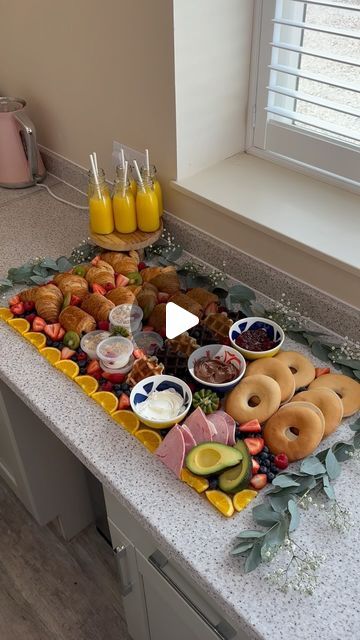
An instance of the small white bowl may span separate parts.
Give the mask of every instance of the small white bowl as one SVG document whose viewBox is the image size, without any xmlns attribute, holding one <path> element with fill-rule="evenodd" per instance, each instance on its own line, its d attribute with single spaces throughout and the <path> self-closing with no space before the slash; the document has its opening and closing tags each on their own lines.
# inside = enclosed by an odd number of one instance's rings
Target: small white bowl
<svg viewBox="0 0 360 640">
<path fill-rule="evenodd" d="M 103 340 L 110 337 L 110 332 L 103 330 L 96 330 L 88 333 L 83 336 L 81 340 L 80 345 L 81 349 L 87 354 L 90 359 L 96 359 L 97 357 L 96 349 L 98 344 Z"/>
<path fill-rule="evenodd" d="M 121 336 L 112 336 L 101 341 L 98 345 L 96 349 L 97 358 L 103 362 L 105 366 L 111 369 L 120 369 L 126 366 L 133 352 L 133 343 L 128 339 Z M 120 345 L 121 349 L 119 354 L 111 355 L 111 348 L 115 349 L 116 345 Z"/>
<path fill-rule="evenodd" d="M 273 357 L 279 352 L 285 338 L 284 330 L 275 322 L 267 318 L 255 317 L 247 317 L 239 320 L 230 327 L 229 334 L 229 338 L 232 345 L 237 350 L 248 360 L 254 360 L 266 357 Z M 243 333 L 248 330 L 254 330 L 257 329 L 265 329 L 268 335 L 276 344 L 274 348 L 264 351 L 254 351 L 243 348 L 236 344 L 236 339 Z"/>
<path fill-rule="evenodd" d="M 138 305 L 129 303 L 116 306 L 111 310 L 109 316 L 110 328 L 123 327 L 131 334 L 133 334 L 141 330 L 142 325 L 143 313 L 142 309 Z"/>
<path fill-rule="evenodd" d="M 170 427 L 180 422 L 184 419 L 191 407 L 192 403 L 192 394 L 188 385 L 179 378 L 167 375 L 155 375 L 144 379 L 135 385 L 130 394 L 130 402 L 132 410 L 142 423 L 154 429 L 161 429 Z M 173 418 L 165 420 L 152 420 L 145 418 L 139 410 L 138 405 L 145 401 L 153 391 L 162 391 L 168 389 L 173 389 L 183 397 L 185 409 L 180 414 Z"/>
<path fill-rule="evenodd" d="M 188 360 L 188 368 L 189 372 L 195 381 L 205 387 L 211 388 L 215 391 L 222 393 L 226 393 L 236 386 L 243 376 L 245 372 L 246 366 L 245 360 L 238 350 L 225 345 L 214 344 L 204 346 L 197 349 L 191 354 Z M 236 367 L 238 374 L 233 380 L 223 383 L 214 383 L 206 382 L 195 375 L 194 370 L 195 362 L 204 357 L 211 359 L 219 360 L 222 362 L 230 362 Z"/>
</svg>

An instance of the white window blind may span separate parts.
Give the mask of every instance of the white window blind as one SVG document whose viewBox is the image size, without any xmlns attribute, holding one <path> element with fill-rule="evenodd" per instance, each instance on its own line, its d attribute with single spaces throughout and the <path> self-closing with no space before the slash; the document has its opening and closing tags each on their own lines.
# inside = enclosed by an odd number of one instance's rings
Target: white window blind
<svg viewBox="0 0 360 640">
<path fill-rule="evenodd" d="M 261 150 L 278 158 L 283 158 L 355 184 L 360 184 L 360 0 L 257 0 L 255 45 L 256 49 L 256 80 L 254 84 L 250 147 Z"/>
</svg>

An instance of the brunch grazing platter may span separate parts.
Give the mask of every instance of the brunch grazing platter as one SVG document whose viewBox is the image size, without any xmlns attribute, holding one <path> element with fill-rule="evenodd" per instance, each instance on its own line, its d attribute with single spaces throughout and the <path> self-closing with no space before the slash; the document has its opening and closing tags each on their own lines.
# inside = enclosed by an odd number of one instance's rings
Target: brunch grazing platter
<svg viewBox="0 0 360 640">
<path fill-rule="evenodd" d="M 284 331 L 273 319 L 259 317 L 247 317 L 222 305 L 216 291 L 201 287 L 184 288 L 175 265 L 150 266 L 140 261 L 138 253 L 134 250 L 127 252 L 100 251 L 91 261 L 78 264 L 67 271 L 55 274 L 51 281 L 21 291 L 9 300 L 9 306 L 0 309 L 0 318 L 32 344 L 48 362 L 71 379 L 94 401 L 103 407 L 115 421 L 135 437 L 182 481 L 204 496 L 223 516 L 230 517 L 255 499 L 258 491 L 270 483 L 292 463 L 312 454 L 324 438 L 335 431 L 343 419 L 360 411 L 360 383 L 346 375 L 331 372 L 328 367 L 316 368 L 309 358 L 296 351 L 283 351 Z M 169 301 L 199 317 L 199 325 L 173 339 L 165 338 L 166 306 Z"/>
</svg>

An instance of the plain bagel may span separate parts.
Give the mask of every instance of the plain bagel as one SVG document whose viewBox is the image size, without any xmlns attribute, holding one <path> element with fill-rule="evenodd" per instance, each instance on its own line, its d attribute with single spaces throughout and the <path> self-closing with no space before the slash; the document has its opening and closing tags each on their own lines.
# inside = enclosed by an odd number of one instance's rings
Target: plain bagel
<svg viewBox="0 0 360 640">
<path fill-rule="evenodd" d="M 343 416 L 346 417 L 353 415 L 360 410 L 360 384 L 346 375 L 338 374 L 327 374 L 319 377 L 310 384 L 310 389 L 315 389 L 320 387 L 332 389 L 341 399 L 343 406 Z"/>
<path fill-rule="evenodd" d="M 295 351 L 282 351 L 273 359 L 280 361 L 288 366 L 294 377 L 295 381 L 295 388 L 298 389 L 304 386 L 308 386 L 315 378 L 315 368 L 310 360 L 301 354 Z"/>
<path fill-rule="evenodd" d="M 269 376 L 258 374 L 247 377 L 241 380 L 239 384 L 230 392 L 226 399 L 225 410 L 233 419 L 240 423 L 243 423 L 257 418 L 260 423 L 265 422 L 279 408 L 281 400 L 281 393 L 279 384 Z M 251 406 L 250 402 L 253 397 L 258 398 L 259 402 L 256 406 Z"/>
<path fill-rule="evenodd" d="M 303 401 L 312 403 L 320 409 L 325 419 L 325 426 L 324 437 L 326 437 L 335 431 L 340 424 L 343 416 L 343 407 L 342 402 L 338 395 L 330 388 L 326 388 L 318 387 L 301 392 L 297 394 L 292 398 L 291 402 Z"/>
<path fill-rule="evenodd" d="M 249 364 L 247 366 L 244 378 L 252 375 L 261 374 L 267 375 L 273 379 L 279 384 L 281 392 L 281 403 L 286 403 L 292 398 L 295 392 L 295 382 L 294 377 L 287 365 L 280 361 L 273 358 L 260 358 L 262 359 L 255 360 Z"/>
<path fill-rule="evenodd" d="M 321 441 L 324 433 L 324 424 L 320 417 L 311 407 L 303 406 L 303 403 L 289 403 L 276 412 L 267 422 L 264 428 L 263 435 L 266 444 L 275 455 L 282 453 L 286 454 L 290 462 L 299 460 L 309 455 L 314 451 Z"/>
</svg>

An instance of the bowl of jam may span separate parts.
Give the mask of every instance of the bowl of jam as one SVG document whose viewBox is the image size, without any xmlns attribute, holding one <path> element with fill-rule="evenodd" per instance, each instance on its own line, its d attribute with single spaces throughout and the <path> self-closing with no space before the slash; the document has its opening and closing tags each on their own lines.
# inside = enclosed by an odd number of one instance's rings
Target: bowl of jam
<svg viewBox="0 0 360 640">
<path fill-rule="evenodd" d="M 196 382 L 215 391 L 225 393 L 232 389 L 240 380 L 245 373 L 246 363 L 239 351 L 229 346 L 217 344 L 211 344 L 196 349 L 190 356 L 188 360 L 188 369 L 190 374 Z"/>
<path fill-rule="evenodd" d="M 233 324 L 229 331 L 229 338 L 232 345 L 237 350 L 248 360 L 253 360 L 265 357 L 271 357 L 276 355 L 279 351 L 284 341 L 285 335 L 281 327 L 275 322 L 267 318 L 255 317 L 247 317 L 239 320 Z"/>
</svg>

